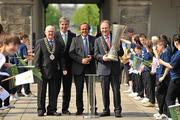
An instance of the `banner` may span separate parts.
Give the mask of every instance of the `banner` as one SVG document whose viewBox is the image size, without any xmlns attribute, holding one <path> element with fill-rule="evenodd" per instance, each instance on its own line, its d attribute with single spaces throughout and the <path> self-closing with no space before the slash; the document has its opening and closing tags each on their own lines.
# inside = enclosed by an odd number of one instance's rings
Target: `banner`
<svg viewBox="0 0 180 120">
<path fill-rule="evenodd" d="M 7 98 L 9 97 L 9 93 L 1 86 L 0 87 L 0 99 L 3 101 Z"/>
<path fill-rule="evenodd" d="M 156 69 L 158 68 L 159 64 L 158 59 L 154 57 L 153 58 L 151 69 L 151 73 L 156 73 Z"/>
<path fill-rule="evenodd" d="M 16 80 L 15 83 L 16 86 L 29 83 L 33 83 L 34 81 L 33 74 L 32 70 L 31 70 L 24 72 L 17 75 L 15 77 Z"/>
<path fill-rule="evenodd" d="M 138 59 L 141 57 L 138 57 L 135 55 L 130 56 L 132 57 L 132 66 L 130 70 L 129 69 L 129 73 L 141 74 L 141 70 L 143 65 L 143 63 L 142 59 Z"/>
</svg>

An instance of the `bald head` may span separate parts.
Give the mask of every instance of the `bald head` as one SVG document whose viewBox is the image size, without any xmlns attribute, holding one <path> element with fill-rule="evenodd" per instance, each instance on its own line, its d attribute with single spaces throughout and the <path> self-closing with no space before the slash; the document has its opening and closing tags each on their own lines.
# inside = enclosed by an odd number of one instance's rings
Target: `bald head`
<svg viewBox="0 0 180 120">
<path fill-rule="evenodd" d="M 50 40 L 54 39 L 55 27 L 51 25 L 47 25 L 49 26 L 46 26 L 45 30 L 45 34 L 48 40 L 49 38 Z"/>
</svg>

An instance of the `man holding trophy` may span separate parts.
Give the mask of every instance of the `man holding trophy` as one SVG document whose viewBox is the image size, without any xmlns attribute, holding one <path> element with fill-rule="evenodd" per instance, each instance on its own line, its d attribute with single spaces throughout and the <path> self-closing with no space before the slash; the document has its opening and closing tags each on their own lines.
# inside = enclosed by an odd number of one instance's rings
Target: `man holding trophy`
<svg viewBox="0 0 180 120">
<path fill-rule="evenodd" d="M 110 34 L 110 22 L 107 20 L 105 20 L 101 22 L 100 28 L 102 36 L 101 36 L 95 40 L 95 50 L 94 52 L 96 60 L 97 58 L 98 63 L 97 74 L 100 78 L 101 82 L 102 92 L 104 108 L 103 113 L 100 115 L 101 117 L 110 116 L 110 111 L 109 107 L 110 103 L 109 92 L 110 84 L 111 84 L 113 92 L 114 106 L 115 117 L 121 117 L 121 112 L 122 110 L 121 105 L 120 86 L 120 71 L 121 71 L 120 67 L 120 63 L 119 56 L 122 56 L 124 53 L 122 47 L 120 43 L 120 34 L 122 31 L 122 26 L 118 25 L 115 25 L 112 32 L 113 32 L 113 35 Z"/>
</svg>

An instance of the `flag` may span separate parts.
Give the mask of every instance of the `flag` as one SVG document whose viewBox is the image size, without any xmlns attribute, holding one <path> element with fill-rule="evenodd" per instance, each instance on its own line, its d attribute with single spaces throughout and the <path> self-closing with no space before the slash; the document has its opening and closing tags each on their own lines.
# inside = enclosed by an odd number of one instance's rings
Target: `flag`
<svg viewBox="0 0 180 120">
<path fill-rule="evenodd" d="M 168 106 L 170 113 L 170 114 L 172 118 L 172 120 L 180 120 L 180 104 L 175 104 L 177 105 L 172 105 Z"/>
<path fill-rule="evenodd" d="M 153 56 L 152 66 L 151 67 L 151 71 L 152 73 L 156 73 L 156 69 L 158 68 L 159 64 L 158 59 L 154 57 Z"/>
<path fill-rule="evenodd" d="M 141 59 L 138 59 L 138 56 L 134 55 L 133 60 L 133 65 L 132 66 L 134 71 L 138 74 L 140 74 L 141 73 L 142 61 Z"/>
<path fill-rule="evenodd" d="M 25 72 L 24 72 L 17 75 L 15 77 L 16 81 L 15 79 L 15 84 L 16 86 L 29 83 L 33 83 L 34 81 L 33 74 L 32 70 L 30 70 Z"/>
<path fill-rule="evenodd" d="M 9 93 L 1 86 L 0 87 L 0 99 L 3 101 L 7 98 L 9 97 Z"/>
</svg>

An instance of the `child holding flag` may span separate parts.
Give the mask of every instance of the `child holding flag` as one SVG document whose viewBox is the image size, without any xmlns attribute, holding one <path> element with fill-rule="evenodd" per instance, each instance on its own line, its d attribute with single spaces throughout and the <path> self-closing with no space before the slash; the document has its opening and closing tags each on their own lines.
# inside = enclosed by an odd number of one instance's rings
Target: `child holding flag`
<svg viewBox="0 0 180 120">
<path fill-rule="evenodd" d="M 0 54 L 1 58 L 0 65 L 0 71 L 4 71 L 5 70 L 6 72 L 6 69 L 11 67 L 11 64 L 7 63 L 6 62 L 5 64 L 6 60 L 5 56 L 14 55 L 17 51 L 19 43 L 20 45 L 20 40 L 16 36 L 12 34 L 11 34 L 4 33 L 0 34 Z M 6 76 L 2 74 L 0 76 L 0 85 L 2 85 L 2 87 L 8 91 L 9 91 L 9 86 L 8 81 L 2 83 L 1 81 L 6 78 L 8 74 L 6 73 L 7 74 Z M 3 107 L 2 105 L 2 101 L 0 98 L 0 109 L 2 110 L 7 108 L 11 108 L 15 106 L 10 105 L 9 100 L 9 96 L 6 100 L 5 98 L 4 105 Z"/>
</svg>

